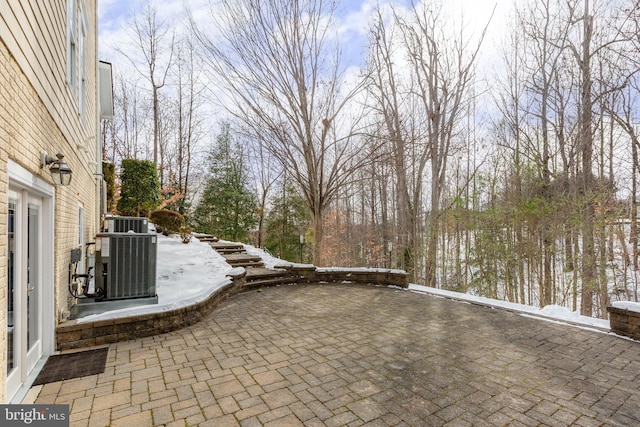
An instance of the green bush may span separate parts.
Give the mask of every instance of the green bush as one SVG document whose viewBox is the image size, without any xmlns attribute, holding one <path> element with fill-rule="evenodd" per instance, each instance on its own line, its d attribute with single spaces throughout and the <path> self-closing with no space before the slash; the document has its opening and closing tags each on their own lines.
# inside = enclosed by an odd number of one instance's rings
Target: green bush
<svg viewBox="0 0 640 427">
<path fill-rule="evenodd" d="M 106 182 L 106 192 L 107 204 L 106 208 L 108 213 L 114 213 L 116 188 L 115 183 L 115 166 L 113 163 L 103 162 L 102 165 L 104 181 Z"/>
<path fill-rule="evenodd" d="M 185 224 L 185 217 L 176 211 L 168 210 L 159 210 L 151 213 L 149 219 L 153 223 L 156 225 L 156 230 L 166 235 L 178 233 Z"/>
<path fill-rule="evenodd" d="M 121 165 L 121 179 L 120 198 L 117 205 L 119 213 L 124 216 L 135 216 L 144 217 L 157 208 L 160 203 L 160 186 L 156 167 L 153 162 L 145 160 L 129 159 L 123 159 Z"/>
</svg>

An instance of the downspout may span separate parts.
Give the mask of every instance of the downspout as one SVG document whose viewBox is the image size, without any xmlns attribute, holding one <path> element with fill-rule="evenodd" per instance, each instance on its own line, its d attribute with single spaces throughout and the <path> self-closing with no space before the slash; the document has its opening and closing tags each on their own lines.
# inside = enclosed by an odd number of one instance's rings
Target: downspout
<svg viewBox="0 0 640 427">
<path fill-rule="evenodd" d="M 100 66 L 98 44 L 98 22 L 97 13 L 93 13 L 95 25 L 95 107 L 95 137 L 96 143 L 95 147 L 96 151 L 96 172 L 94 173 L 95 185 L 95 220 L 94 224 L 93 235 L 97 234 L 101 227 L 103 215 L 103 211 L 106 204 L 103 200 L 106 195 L 102 165 L 102 150 L 101 123 L 101 110 L 100 87 Z"/>
</svg>

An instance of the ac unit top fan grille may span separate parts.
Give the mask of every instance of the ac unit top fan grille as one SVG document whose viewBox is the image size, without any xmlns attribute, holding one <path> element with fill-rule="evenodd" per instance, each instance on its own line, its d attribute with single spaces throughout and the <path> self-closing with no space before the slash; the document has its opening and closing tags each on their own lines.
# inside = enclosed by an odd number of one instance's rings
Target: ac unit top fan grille
<svg viewBox="0 0 640 427">
<path fill-rule="evenodd" d="M 107 216 L 105 219 L 105 224 L 104 228 L 106 232 L 113 233 L 128 232 L 132 231 L 136 233 L 149 233 L 149 226 L 148 219 L 144 217 L 111 216 Z"/>
</svg>

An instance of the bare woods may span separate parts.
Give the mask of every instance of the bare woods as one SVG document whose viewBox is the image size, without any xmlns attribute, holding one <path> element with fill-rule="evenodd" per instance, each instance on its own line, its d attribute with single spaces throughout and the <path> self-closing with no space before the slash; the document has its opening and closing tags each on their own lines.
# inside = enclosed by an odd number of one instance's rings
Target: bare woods
<svg viewBox="0 0 640 427">
<path fill-rule="evenodd" d="M 218 0 L 201 10 L 183 10 L 183 19 L 162 15 L 152 4 L 139 11 L 127 31 L 129 39 L 121 48 L 124 72 L 116 78 L 117 118 L 105 130 L 105 158 L 118 164 L 122 158 L 146 158 L 155 161 L 167 196 L 187 218 L 198 203 L 199 190 L 208 178 L 207 154 L 213 150 L 221 129 L 236 142 L 257 207 L 253 244 L 265 245 L 279 233 L 301 248 L 297 260 L 329 265 L 398 268 L 408 271 L 411 282 L 540 306 L 559 304 L 587 315 L 604 316 L 611 299 L 638 300 L 637 176 L 638 172 L 640 8 L 637 0 L 535 0 L 486 14 L 481 23 L 472 12 L 453 8 L 446 2 L 414 2 L 410 7 L 381 2 L 375 11 L 329 0 Z M 288 200 L 303 207 L 308 215 L 283 215 Z"/>
</svg>

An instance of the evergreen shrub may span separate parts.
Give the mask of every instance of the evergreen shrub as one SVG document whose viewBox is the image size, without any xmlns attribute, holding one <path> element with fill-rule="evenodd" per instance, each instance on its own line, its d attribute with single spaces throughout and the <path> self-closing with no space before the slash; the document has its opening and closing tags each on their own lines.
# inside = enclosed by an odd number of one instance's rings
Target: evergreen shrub
<svg viewBox="0 0 640 427">
<path fill-rule="evenodd" d="M 117 205 L 120 215 L 127 216 L 134 216 L 143 217 L 147 216 L 159 206 L 160 202 L 160 185 L 156 167 L 153 162 L 145 160 L 129 159 L 123 159 L 121 165 L 121 181 L 120 198 Z"/>
<path fill-rule="evenodd" d="M 107 162 L 102 163 L 103 178 L 106 183 L 107 212 L 114 213 L 115 203 L 116 188 L 115 183 L 115 164 Z"/>
<path fill-rule="evenodd" d="M 170 210 L 159 210 L 151 213 L 149 219 L 153 223 L 156 225 L 156 230 L 165 235 L 178 233 L 185 224 L 185 217 L 178 212 Z"/>
</svg>

